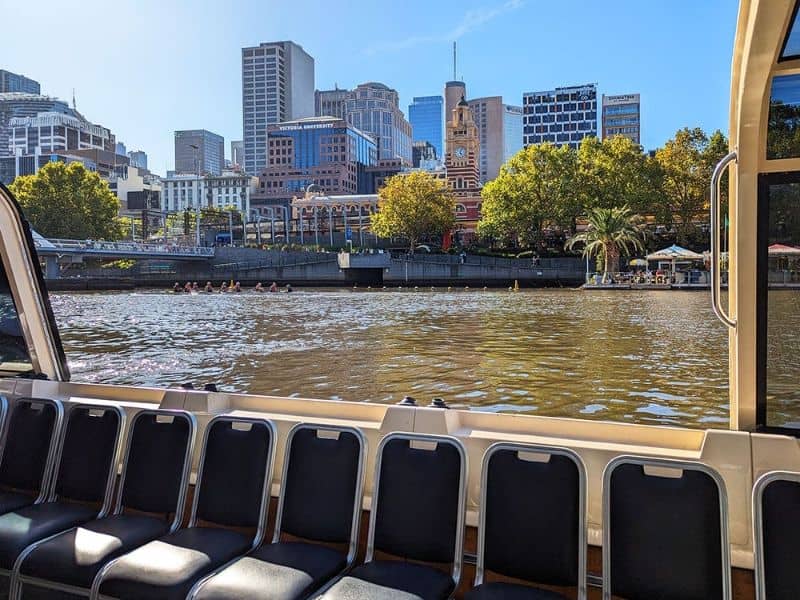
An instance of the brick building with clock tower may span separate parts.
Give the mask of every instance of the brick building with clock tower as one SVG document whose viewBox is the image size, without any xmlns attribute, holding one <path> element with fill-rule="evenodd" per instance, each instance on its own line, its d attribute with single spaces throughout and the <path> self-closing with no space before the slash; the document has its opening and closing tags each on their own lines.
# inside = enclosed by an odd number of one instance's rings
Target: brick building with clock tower
<svg viewBox="0 0 800 600">
<path fill-rule="evenodd" d="M 447 182 L 456 199 L 456 213 L 457 225 L 462 243 L 474 235 L 480 215 L 481 192 L 479 162 L 480 151 L 478 129 L 475 123 L 472 112 L 463 96 L 454 108 L 446 126 L 446 143 L 445 162 Z"/>
</svg>

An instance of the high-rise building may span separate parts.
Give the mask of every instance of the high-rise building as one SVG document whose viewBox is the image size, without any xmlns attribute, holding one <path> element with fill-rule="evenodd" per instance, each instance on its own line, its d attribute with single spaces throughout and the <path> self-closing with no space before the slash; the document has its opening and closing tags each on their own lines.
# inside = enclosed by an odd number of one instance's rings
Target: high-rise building
<svg viewBox="0 0 800 600">
<path fill-rule="evenodd" d="M 114 153 L 116 145 L 114 136 L 108 128 L 88 122 L 76 116 L 54 112 L 43 112 L 35 116 L 10 118 L 9 123 L 9 147 L 11 155 L 24 155 L 45 154 L 68 150 L 101 150 Z"/>
<path fill-rule="evenodd" d="M 268 126 L 268 164 L 260 175 L 259 197 L 268 200 L 284 200 L 301 195 L 312 184 L 320 187 L 326 195 L 336 195 L 370 193 L 370 180 L 365 169 L 377 164 L 377 147 L 373 138 L 341 119 L 330 117 L 313 117 Z"/>
<path fill-rule="evenodd" d="M 128 152 L 128 156 L 130 160 L 130 165 L 137 168 L 137 169 L 146 170 L 148 169 L 147 162 L 147 154 L 143 151 L 140 150 Z"/>
<path fill-rule="evenodd" d="M 73 116 L 79 116 L 65 102 L 55 98 L 36 94 L 17 92 L 0 93 L 0 156 L 8 156 L 12 154 L 9 145 L 10 130 L 8 125 L 11 118 L 18 117 L 32 117 L 44 112 L 51 113 L 58 113 Z"/>
<path fill-rule="evenodd" d="M 39 82 L 17 74 L 4 70 L 0 69 L 0 93 L 15 92 L 20 92 L 39 95 L 41 91 Z"/>
<path fill-rule="evenodd" d="M 346 101 L 350 96 L 350 91 L 337 88 L 330 90 L 315 90 L 315 116 L 330 116 L 342 119 L 346 119 Z"/>
<path fill-rule="evenodd" d="M 427 169 L 431 167 L 438 162 L 436 149 L 429 141 L 415 141 L 412 146 L 413 163 L 413 167 Z"/>
<path fill-rule="evenodd" d="M 524 146 L 548 142 L 559 146 L 566 145 L 577 148 L 584 137 L 597 136 L 597 92 L 595 83 L 580 86 L 564 87 L 546 91 L 524 93 L 523 98 L 523 108 Z"/>
<path fill-rule="evenodd" d="M 444 156 L 443 149 L 444 101 L 443 96 L 426 96 L 422 97 L 414 97 L 408 110 L 409 120 L 412 128 L 413 142 L 428 142 L 435 148 L 436 157 L 440 158 Z"/>
<path fill-rule="evenodd" d="M 314 59 L 298 45 L 290 41 L 260 43 L 260 46 L 242 48 L 242 91 L 243 113 L 244 167 L 247 173 L 258 174 L 267 164 L 267 125 L 314 116 Z"/>
<path fill-rule="evenodd" d="M 446 121 L 450 120 L 452 115 L 453 110 L 462 98 L 466 98 L 466 87 L 464 82 L 460 81 L 447 81 L 444 89 L 445 109 L 444 116 Z"/>
<path fill-rule="evenodd" d="M 206 130 L 185 130 L 175 131 L 174 138 L 175 160 L 175 171 L 179 173 L 196 173 L 199 169 L 201 173 L 205 173 L 213 175 L 220 175 L 224 167 L 224 137 Z"/>
<path fill-rule="evenodd" d="M 640 128 L 641 123 L 640 114 L 640 94 L 612 95 L 604 95 L 602 97 L 602 125 L 603 139 L 617 135 L 621 135 L 630 139 L 636 144 L 640 144 L 641 133 Z"/>
<path fill-rule="evenodd" d="M 118 155 L 125 156 L 127 156 L 127 152 L 126 145 L 122 142 L 116 142 L 115 151 Z"/>
<path fill-rule="evenodd" d="M 519 106 L 509 105 L 503 105 L 503 164 L 523 148 L 523 108 Z"/>
<path fill-rule="evenodd" d="M 241 139 L 236 141 L 230 141 L 231 151 L 231 161 L 232 165 L 236 165 L 243 168 L 244 162 L 244 143 Z"/>
<path fill-rule="evenodd" d="M 347 122 L 356 128 L 371 135 L 378 144 L 379 159 L 400 158 L 405 166 L 412 164 L 411 138 L 411 126 L 399 107 L 399 96 L 397 91 L 381 83 L 369 82 L 360 85 L 352 91 L 346 103 Z"/>
</svg>

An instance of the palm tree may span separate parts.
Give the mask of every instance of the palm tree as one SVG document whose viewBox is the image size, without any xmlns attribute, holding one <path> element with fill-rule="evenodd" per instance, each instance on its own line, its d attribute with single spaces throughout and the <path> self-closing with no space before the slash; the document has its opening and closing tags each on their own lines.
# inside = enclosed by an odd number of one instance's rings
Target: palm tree
<svg viewBox="0 0 800 600">
<path fill-rule="evenodd" d="M 619 259 L 621 254 L 629 255 L 632 250 L 643 251 L 641 216 L 632 213 L 628 205 L 614 208 L 598 208 L 590 209 L 587 214 L 588 226 L 587 230 L 572 237 L 565 243 L 565 249 L 571 250 L 576 243 L 584 243 L 583 256 L 599 256 L 603 262 L 603 282 L 607 281 L 609 272 L 615 272 L 619 270 Z"/>
</svg>

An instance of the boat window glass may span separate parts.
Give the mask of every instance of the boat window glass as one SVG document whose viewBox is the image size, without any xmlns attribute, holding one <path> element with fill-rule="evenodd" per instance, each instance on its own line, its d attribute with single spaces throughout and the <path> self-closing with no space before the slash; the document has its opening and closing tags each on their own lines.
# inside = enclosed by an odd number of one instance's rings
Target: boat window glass
<svg viewBox="0 0 800 600">
<path fill-rule="evenodd" d="M 0 372 L 25 372 L 30 371 L 32 367 L 25 340 L 23 336 L 17 309 L 12 296 L 8 279 L 2 263 L 0 261 Z"/>
<path fill-rule="evenodd" d="M 800 157 L 800 75 L 774 76 L 771 89 L 767 138 L 767 159 L 783 159 Z"/>
<path fill-rule="evenodd" d="M 759 339 L 758 343 L 759 365 L 758 399 L 759 425 L 769 428 L 791 428 L 800 433 L 800 313 L 800 172 L 763 176 L 759 200 Z"/>
<path fill-rule="evenodd" d="M 794 10 L 791 24 L 787 34 L 781 54 L 779 59 L 780 61 L 789 60 L 800 58 L 800 26 L 798 22 L 800 15 L 798 8 L 799 5 L 796 5 Z"/>
</svg>

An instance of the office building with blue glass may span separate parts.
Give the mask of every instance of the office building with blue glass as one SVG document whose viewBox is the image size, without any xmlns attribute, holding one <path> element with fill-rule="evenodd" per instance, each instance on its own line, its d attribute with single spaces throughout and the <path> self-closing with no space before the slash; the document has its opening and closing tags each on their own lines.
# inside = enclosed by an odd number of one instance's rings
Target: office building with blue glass
<svg viewBox="0 0 800 600">
<path fill-rule="evenodd" d="M 422 97 L 414 97 L 412 102 L 409 106 L 409 118 L 412 128 L 413 142 L 429 142 L 435 149 L 437 159 L 443 159 L 443 127 L 444 117 L 443 113 L 444 101 L 443 96 L 426 96 Z"/>
<path fill-rule="evenodd" d="M 338 118 L 324 116 L 296 120 L 267 126 L 267 165 L 259 177 L 259 197 L 275 200 L 283 200 L 302 195 L 311 184 L 318 186 L 326 196 L 369 193 L 371 183 L 367 168 L 377 164 L 378 148 L 374 138 Z"/>
</svg>

